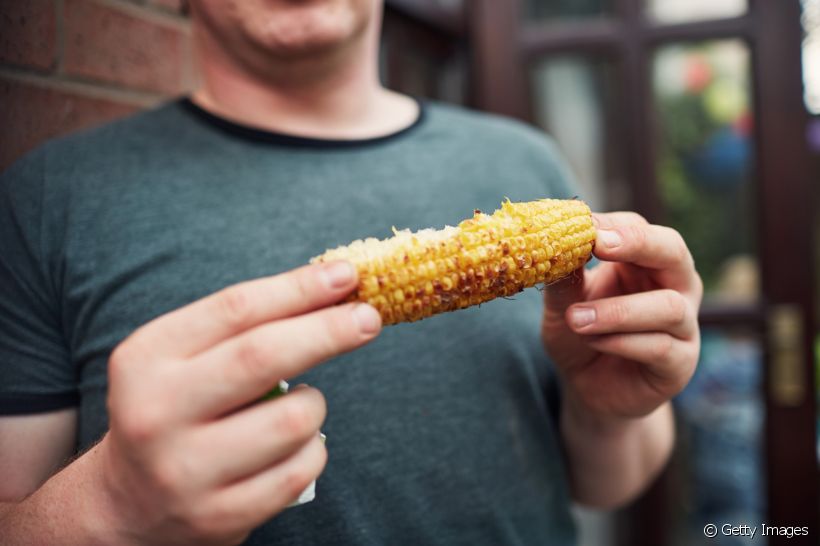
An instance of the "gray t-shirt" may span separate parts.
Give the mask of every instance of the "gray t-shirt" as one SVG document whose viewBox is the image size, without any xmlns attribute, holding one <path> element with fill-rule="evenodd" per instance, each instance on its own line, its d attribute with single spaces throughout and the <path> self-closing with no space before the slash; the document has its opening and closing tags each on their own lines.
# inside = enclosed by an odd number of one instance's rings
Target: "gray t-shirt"
<svg viewBox="0 0 820 546">
<path fill-rule="evenodd" d="M 301 265 L 328 248 L 368 236 L 389 237 L 391 226 L 416 229 L 454 224 L 477 209 L 493 211 L 506 196 L 514 201 L 572 195 L 568 171 L 544 135 L 519 123 L 433 103 L 423 103 L 421 116 L 412 126 L 388 137 L 354 141 L 317 140 L 264 132 L 222 120 L 182 100 L 101 128 L 48 143 L 11 167 L 0 178 L 0 414 L 33 413 L 78 405 L 80 451 L 106 433 L 106 364 L 113 347 L 137 327 L 162 314 L 239 281 L 279 273 Z M 474 545 L 574 544 L 566 475 L 555 424 L 552 373 L 540 342 L 541 299 L 532 288 L 514 298 L 387 329 L 368 347 L 334 359 L 291 381 L 309 383 L 324 391 L 330 409 L 324 428 L 330 460 L 318 482 L 316 501 L 286 511 L 253 533 L 248 544 Z"/>
</svg>

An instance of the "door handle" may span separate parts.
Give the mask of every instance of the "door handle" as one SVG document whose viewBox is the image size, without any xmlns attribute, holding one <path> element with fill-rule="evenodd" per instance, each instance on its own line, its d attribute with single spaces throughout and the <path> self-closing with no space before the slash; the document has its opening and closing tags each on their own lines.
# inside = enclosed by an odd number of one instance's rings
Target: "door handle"
<svg viewBox="0 0 820 546">
<path fill-rule="evenodd" d="M 804 402 L 806 394 L 806 386 L 803 380 L 803 368 L 805 360 L 805 353 L 803 344 L 804 334 L 804 325 L 802 309 L 798 304 L 779 304 L 770 307 L 768 314 L 768 338 L 770 359 L 769 382 L 771 399 L 778 405 L 789 407 L 799 406 Z"/>
</svg>

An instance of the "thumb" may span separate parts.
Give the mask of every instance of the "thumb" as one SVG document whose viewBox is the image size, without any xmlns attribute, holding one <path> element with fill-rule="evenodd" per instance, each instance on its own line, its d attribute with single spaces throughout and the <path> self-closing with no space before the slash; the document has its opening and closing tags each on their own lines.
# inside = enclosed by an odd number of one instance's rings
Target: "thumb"
<svg viewBox="0 0 820 546">
<path fill-rule="evenodd" d="M 565 318 L 567 309 L 571 305 L 585 299 L 585 291 L 586 277 L 589 273 L 585 269 L 581 268 L 567 277 L 546 287 L 544 291 L 544 311 L 542 323 L 542 338 L 545 349 L 559 369 L 567 372 L 586 362 L 590 361 L 594 356 L 594 352 L 583 342 L 580 335 L 571 330 Z"/>
<path fill-rule="evenodd" d="M 554 283 L 547 285 L 544 290 L 545 306 L 545 315 L 554 315 L 562 321 L 567 308 L 573 304 L 583 300 L 584 296 L 586 276 L 586 270 L 581 268 L 563 279 Z"/>
</svg>

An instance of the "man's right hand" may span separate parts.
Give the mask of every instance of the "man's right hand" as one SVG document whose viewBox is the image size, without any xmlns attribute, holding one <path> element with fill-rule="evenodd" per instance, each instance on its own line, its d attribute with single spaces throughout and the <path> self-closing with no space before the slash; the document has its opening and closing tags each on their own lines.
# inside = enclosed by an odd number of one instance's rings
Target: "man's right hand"
<svg viewBox="0 0 820 546">
<path fill-rule="evenodd" d="M 235 285 L 154 320 L 136 331 L 116 348 L 109 359 L 109 432 L 94 450 L 103 491 L 95 508 L 103 511 L 104 531 L 114 544 L 234 544 L 244 539 L 248 533 L 291 503 L 322 472 L 328 455 L 317 434 L 327 412 L 322 394 L 312 387 L 300 387 L 277 399 L 257 403 L 279 380 L 294 377 L 327 359 L 363 345 L 374 338 L 382 327 L 378 312 L 367 304 L 333 305 L 350 293 L 357 283 L 355 268 L 345 262 L 307 266 L 276 276 Z"/>
</svg>

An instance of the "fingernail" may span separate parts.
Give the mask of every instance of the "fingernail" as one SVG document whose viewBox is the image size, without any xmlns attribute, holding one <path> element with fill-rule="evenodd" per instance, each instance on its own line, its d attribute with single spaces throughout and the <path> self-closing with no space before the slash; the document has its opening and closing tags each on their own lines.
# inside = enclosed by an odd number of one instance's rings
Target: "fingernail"
<svg viewBox="0 0 820 546">
<path fill-rule="evenodd" d="M 605 248 L 615 248 L 621 245 L 623 241 L 621 235 L 617 231 L 609 230 L 598 230 L 597 235 L 598 243 L 602 244 Z"/>
<path fill-rule="evenodd" d="M 340 288 L 350 284 L 353 280 L 355 272 L 351 264 L 345 261 L 338 261 L 325 265 L 323 268 L 321 274 L 326 284 L 331 288 Z"/>
<path fill-rule="evenodd" d="M 367 334 L 371 334 L 377 332 L 381 325 L 381 319 L 377 310 L 368 304 L 360 304 L 355 306 L 352 313 L 357 324 L 361 332 Z"/>
<path fill-rule="evenodd" d="M 581 307 L 573 309 L 571 313 L 571 319 L 572 325 L 576 328 L 580 328 L 592 324 L 596 319 L 596 311 L 592 308 Z"/>
</svg>

